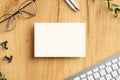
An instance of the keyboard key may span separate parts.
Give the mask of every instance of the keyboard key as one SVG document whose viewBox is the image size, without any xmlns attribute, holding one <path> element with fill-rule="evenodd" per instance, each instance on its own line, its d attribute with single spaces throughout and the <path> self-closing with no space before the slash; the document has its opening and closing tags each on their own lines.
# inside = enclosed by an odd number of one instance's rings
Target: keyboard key
<svg viewBox="0 0 120 80">
<path fill-rule="evenodd" d="M 112 63 L 110 61 L 106 63 L 106 66 L 110 66 Z"/>
<path fill-rule="evenodd" d="M 114 70 L 118 69 L 118 65 L 116 63 L 112 65 L 113 70 Z"/>
<path fill-rule="evenodd" d="M 112 79 L 110 80 L 114 80 L 116 79 Z"/>
<path fill-rule="evenodd" d="M 103 69 L 105 68 L 105 65 L 102 65 L 98 68 Z"/>
<path fill-rule="evenodd" d="M 118 60 L 117 58 L 113 59 L 112 62 L 113 64 L 119 61 Z"/>
<path fill-rule="evenodd" d="M 87 80 L 87 78 L 83 78 L 85 79 L 81 79 L 83 80 Z"/>
<path fill-rule="evenodd" d="M 93 69 L 93 71 L 94 73 L 100 70 L 98 69 L 100 68 L 97 68 Z"/>
<path fill-rule="evenodd" d="M 79 77 L 84 78 L 86 77 L 86 74 L 83 74 Z"/>
<path fill-rule="evenodd" d="M 117 70 L 120 75 L 120 69 Z"/>
<path fill-rule="evenodd" d="M 101 77 L 99 80 L 106 80 L 105 77 Z"/>
<path fill-rule="evenodd" d="M 86 75 L 91 75 L 92 73 L 92 71 L 90 71 L 86 73 L 88 74 Z"/>
<path fill-rule="evenodd" d="M 107 80 L 113 79 L 112 78 L 111 74 L 108 74 L 105 76 Z"/>
<path fill-rule="evenodd" d="M 117 58 L 120 60 L 120 57 Z"/>
<path fill-rule="evenodd" d="M 91 75 L 92 76 L 88 76 L 88 80 L 95 80 L 93 76 Z"/>
<path fill-rule="evenodd" d="M 118 64 L 120 68 L 120 60 L 118 63 Z"/>
<path fill-rule="evenodd" d="M 100 71 L 101 76 L 105 75 L 106 73 L 106 71 L 104 69 Z"/>
<path fill-rule="evenodd" d="M 112 74 L 113 77 L 117 77 L 118 75 L 117 71 L 113 71 Z"/>
<path fill-rule="evenodd" d="M 112 70 L 111 66 L 110 66 L 106 68 L 107 73 L 113 72 L 112 71 Z"/>
<path fill-rule="evenodd" d="M 100 75 L 97 71 L 94 75 L 95 79 L 101 78 L 100 77 Z"/>
<path fill-rule="evenodd" d="M 79 77 L 75 77 L 74 80 L 80 80 L 80 78 Z"/>
<path fill-rule="evenodd" d="M 115 78 L 117 79 L 115 80 L 120 80 L 120 76 L 119 76 Z"/>
</svg>

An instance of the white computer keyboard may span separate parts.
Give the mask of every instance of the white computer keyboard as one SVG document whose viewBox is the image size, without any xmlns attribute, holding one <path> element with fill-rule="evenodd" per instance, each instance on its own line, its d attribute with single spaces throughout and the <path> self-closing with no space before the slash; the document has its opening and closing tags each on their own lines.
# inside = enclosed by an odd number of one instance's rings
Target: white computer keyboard
<svg viewBox="0 0 120 80">
<path fill-rule="evenodd" d="M 70 77 L 64 80 L 120 80 L 120 53 L 116 55 L 111 57 L 112 58 L 109 58 L 100 63 L 97 64 L 91 67 L 90 68 L 78 73 L 73 75 Z"/>
</svg>

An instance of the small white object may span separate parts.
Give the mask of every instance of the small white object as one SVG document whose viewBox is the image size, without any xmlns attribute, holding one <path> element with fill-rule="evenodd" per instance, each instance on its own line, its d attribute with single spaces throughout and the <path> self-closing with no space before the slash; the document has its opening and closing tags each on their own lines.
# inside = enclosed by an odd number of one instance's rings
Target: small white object
<svg viewBox="0 0 120 80">
<path fill-rule="evenodd" d="M 86 55 L 86 24 L 84 23 L 35 23 L 35 29 L 34 36 L 35 34 L 34 52 L 34 56 L 37 57 L 85 57 Z"/>
</svg>

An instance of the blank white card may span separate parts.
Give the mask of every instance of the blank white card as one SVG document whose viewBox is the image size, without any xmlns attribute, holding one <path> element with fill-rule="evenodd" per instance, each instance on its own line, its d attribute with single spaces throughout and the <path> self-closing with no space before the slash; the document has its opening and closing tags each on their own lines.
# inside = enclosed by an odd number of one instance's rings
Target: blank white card
<svg viewBox="0 0 120 80">
<path fill-rule="evenodd" d="M 34 34 L 35 32 L 34 36 L 35 34 L 34 39 L 35 37 L 34 44 L 34 56 L 37 57 L 85 57 L 86 55 L 86 24 L 84 23 L 35 23 L 35 29 Z"/>
</svg>

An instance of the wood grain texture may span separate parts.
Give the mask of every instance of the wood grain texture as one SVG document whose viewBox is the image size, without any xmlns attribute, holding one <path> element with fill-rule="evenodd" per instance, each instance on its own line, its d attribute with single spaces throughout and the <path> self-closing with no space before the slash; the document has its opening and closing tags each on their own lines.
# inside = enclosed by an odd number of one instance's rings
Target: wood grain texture
<svg viewBox="0 0 120 80">
<path fill-rule="evenodd" d="M 10 80 L 62 80 L 67 77 L 71 75 L 87 68 L 94 64 L 111 56 L 120 51 L 120 17 L 116 18 L 114 18 L 114 16 L 112 12 L 108 10 L 107 9 L 107 5 L 105 0 L 75 0 L 78 4 L 80 7 L 80 11 L 76 12 L 76 13 L 71 10 L 67 5 L 64 0 L 37 0 L 38 9 L 37 14 L 37 16 L 28 20 L 21 18 L 18 14 L 17 17 L 17 27 L 12 31 L 7 33 L 3 32 L 0 32 L 0 42 L 5 41 L 3 40 L 8 40 L 9 44 L 9 50 L 0 52 L 0 61 L 1 71 L 6 74 L 6 77 Z M 85 58 L 35 58 L 33 57 L 34 51 L 34 23 L 37 22 L 86 22 L 87 24 L 87 57 Z M 0 0 L 1 5 L 0 6 L 0 15 L 11 13 L 11 14 L 15 12 L 20 4 L 25 0 Z M 9 64 L 5 61 L 3 61 L 3 56 L 5 55 L 9 55 L 9 54 L 14 56 L 13 62 Z"/>
</svg>

